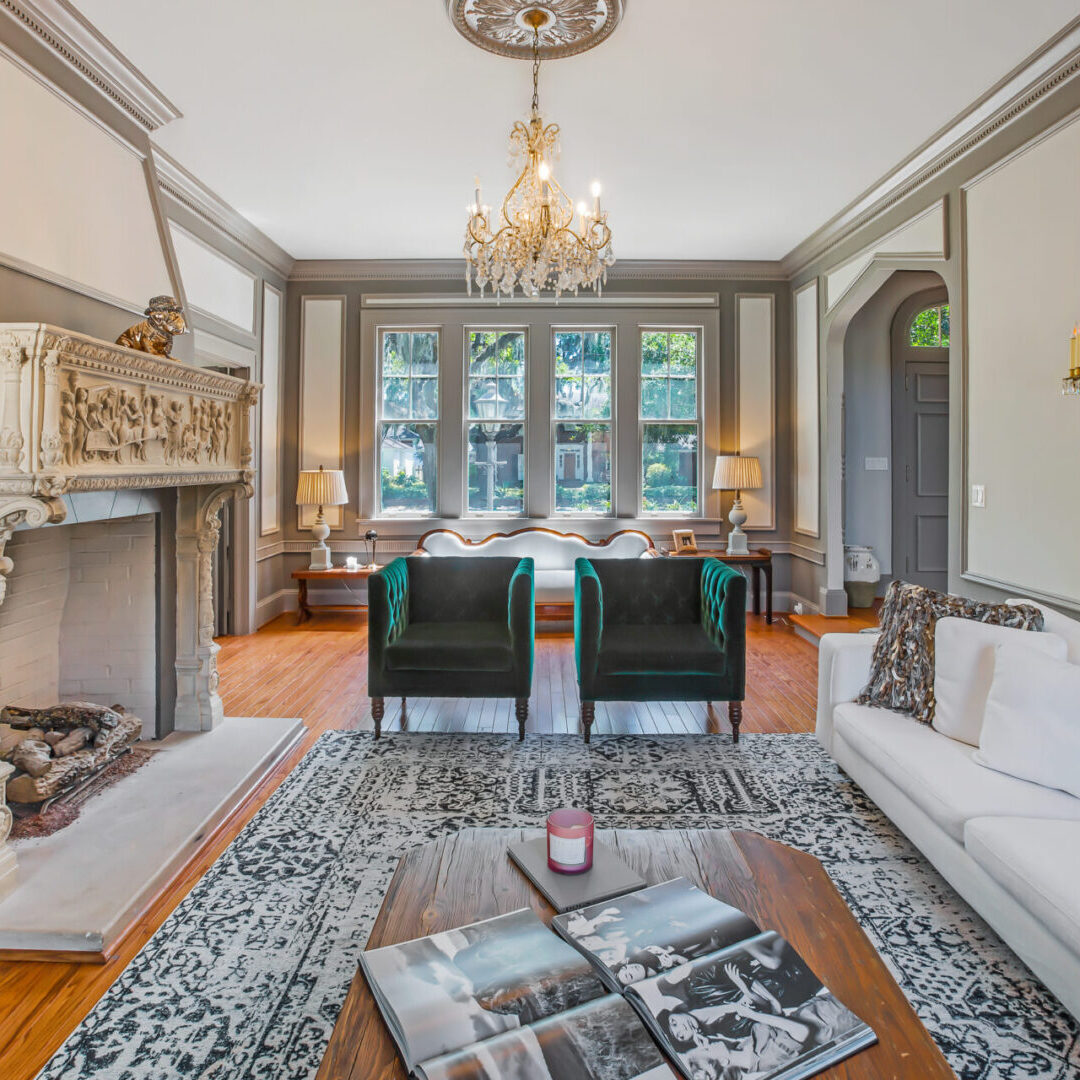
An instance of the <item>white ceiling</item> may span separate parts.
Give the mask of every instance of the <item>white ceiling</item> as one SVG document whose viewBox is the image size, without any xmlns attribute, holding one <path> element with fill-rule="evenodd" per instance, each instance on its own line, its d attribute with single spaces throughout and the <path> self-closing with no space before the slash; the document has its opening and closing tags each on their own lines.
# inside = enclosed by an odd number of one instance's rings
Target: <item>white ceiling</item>
<svg viewBox="0 0 1080 1080">
<path fill-rule="evenodd" d="M 1078 14 L 1074 0 L 628 0 L 624 21 L 608 41 L 589 53 L 544 64 L 541 74 L 541 109 L 562 126 L 562 159 L 555 173 L 569 193 L 581 198 L 595 176 L 603 181 L 618 257 L 630 258 L 778 259 L 932 135 Z M 153 135 L 160 146 L 297 258 L 434 258 L 459 256 L 474 173 L 481 174 L 487 202 L 499 200 L 512 179 L 505 148 L 511 124 L 528 111 L 530 65 L 488 54 L 467 43 L 451 25 L 440 0 L 78 0 L 75 4 L 185 115 Z"/>
</svg>

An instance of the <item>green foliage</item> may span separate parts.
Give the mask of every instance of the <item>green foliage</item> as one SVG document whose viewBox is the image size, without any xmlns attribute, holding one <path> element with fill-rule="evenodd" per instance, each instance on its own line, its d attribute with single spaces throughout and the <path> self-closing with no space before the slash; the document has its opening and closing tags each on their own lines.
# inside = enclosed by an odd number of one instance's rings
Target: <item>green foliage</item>
<svg viewBox="0 0 1080 1080">
<path fill-rule="evenodd" d="M 427 510 L 431 509 L 431 494 L 425 481 L 418 477 L 409 477 L 403 472 L 395 474 L 384 468 L 381 472 L 381 505 L 384 510 L 410 509 Z"/>
<path fill-rule="evenodd" d="M 652 513 L 681 513 L 692 514 L 697 512 L 697 488 L 691 485 L 666 485 L 654 487 L 647 485 L 643 492 L 642 507 L 644 511 Z"/>
<path fill-rule="evenodd" d="M 576 487 L 556 486 L 556 509 L 562 511 L 571 511 L 604 514 L 611 512 L 610 491 L 610 483 L 586 483 Z"/>
<path fill-rule="evenodd" d="M 672 478 L 672 471 L 669 466 L 660 462 L 655 462 L 646 466 L 645 473 L 645 482 L 647 488 L 657 488 L 670 485 Z"/>
<path fill-rule="evenodd" d="M 927 308 L 917 314 L 911 324 L 909 340 L 913 347 L 948 347 L 950 343 L 950 312 L 948 303 Z"/>
</svg>

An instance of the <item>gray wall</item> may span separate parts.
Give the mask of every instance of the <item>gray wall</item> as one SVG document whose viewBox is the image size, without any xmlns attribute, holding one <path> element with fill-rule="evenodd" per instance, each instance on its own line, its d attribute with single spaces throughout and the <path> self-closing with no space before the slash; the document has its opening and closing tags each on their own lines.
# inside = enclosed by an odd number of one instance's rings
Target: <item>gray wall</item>
<svg viewBox="0 0 1080 1080">
<path fill-rule="evenodd" d="M 351 501 L 344 514 L 345 530 L 333 533 L 330 541 L 336 552 L 364 552 L 361 536 L 370 524 L 360 522 L 359 477 L 372 464 L 361 456 L 364 421 L 360 409 L 366 371 L 362 373 L 361 304 L 364 296 L 412 295 L 416 296 L 465 295 L 465 280 L 388 278 L 344 281 L 344 275 L 325 280 L 291 280 L 287 290 L 282 431 L 284 454 L 281 498 L 285 527 L 281 538 L 289 549 L 260 559 L 258 573 L 261 622 L 291 604 L 291 571 L 307 564 L 305 545 L 310 548 L 310 532 L 298 529 L 294 500 L 299 459 L 300 311 L 301 296 L 346 295 L 345 396 L 345 471 Z M 639 279 L 615 279 L 605 287 L 604 296 L 647 296 L 715 294 L 719 297 L 719 356 L 705 356 L 705 364 L 719 365 L 719 427 L 725 441 L 724 450 L 731 450 L 735 427 L 736 295 L 740 293 L 772 294 L 775 299 L 775 344 L 776 529 L 751 533 L 751 541 L 778 545 L 775 589 L 779 595 L 790 590 L 786 544 L 791 532 L 791 496 L 788 464 L 791 456 L 791 400 L 789 355 L 790 317 L 786 281 L 706 278 L 670 275 Z M 660 541 L 670 541 L 671 528 L 682 522 L 621 517 L 599 521 L 572 520 L 563 527 L 595 536 L 621 528 L 642 528 Z M 387 521 L 373 523 L 381 536 L 395 536 L 400 551 L 435 523 Z M 516 518 L 450 521 L 449 526 L 473 535 L 526 526 L 531 520 Z M 717 537 L 719 516 L 726 518 L 731 499 L 726 495 L 719 510 L 691 523 L 701 537 Z M 683 313 L 673 309 L 665 313 L 670 322 L 700 321 L 701 311 Z M 498 307 L 468 313 L 469 320 L 497 317 Z M 701 463 L 708 487 L 713 457 L 703 449 Z M 380 321 L 408 323 L 408 312 L 395 312 Z M 575 311 L 568 307 L 560 318 L 572 323 Z M 632 360 L 624 346 L 622 364 Z M 626 426 L 625 408 L 617 420 Z"/>
</svg>

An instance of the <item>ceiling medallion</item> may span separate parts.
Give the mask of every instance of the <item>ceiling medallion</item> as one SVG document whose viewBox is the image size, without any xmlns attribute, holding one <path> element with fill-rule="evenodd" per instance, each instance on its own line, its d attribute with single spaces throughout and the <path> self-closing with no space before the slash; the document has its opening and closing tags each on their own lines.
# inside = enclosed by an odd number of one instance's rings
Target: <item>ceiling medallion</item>
<svg viewBox="0 0 1080 1080">
<path fill-rule="evenodd" d="M 599 182 L 592 185 L 593 204 L 591 208 L 583 202 L 576 206 L 554 178 L 551 163 L 558 155 L 559 125 L 545 124 L 539 111 L 538 80 L 541 61 L 539 35 L 545 19 L 542 9 L 535 7 L 524 13 L 533 34 L 532 105 L 528 122 L 516 121 L 510 136 L 511 159 L 522 168 L 496 216 L 483 202 L 479 178 L 475 181 L 474 202 L 469 206 L 464 249 L 468 290 L 471 295 L 474 279 L 482 294 L 489 285 L 496 293 L 511 296 L 518 287 L 525 296 L 536 297 L 548 287 L 557 294 L 589 287 L 600 293 L 608 269 L 615 261 L 607 215 L 601 207 Z"/>
<path fill-rule="evenodd" d="M 534 46 L 534 30 L 531 20 L 533 12 L 542 12 L 545 17 L 538 34 L 541 59 L 553 59 L 581 53 L 599 44 L 613 32 L 623 15 L 625 0 L 514 0 L 447 0 L 447 9 L 451 20 L 460 33 L 475 45 L 502 56 L 517 58 L 532 58 Z"/>
</svg>

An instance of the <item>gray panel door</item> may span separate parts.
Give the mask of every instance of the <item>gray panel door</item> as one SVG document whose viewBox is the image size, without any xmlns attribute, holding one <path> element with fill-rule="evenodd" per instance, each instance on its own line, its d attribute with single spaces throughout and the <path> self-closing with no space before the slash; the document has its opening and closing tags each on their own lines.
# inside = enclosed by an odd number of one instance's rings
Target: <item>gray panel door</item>
<svg viewBox="0 0 1080 1080">
<path fill-rule="evenodd" d="M 894 506 L 893 531 L 894 575 L 908 581 L 943 590 L 947 588 L 948 572 L 949 408 L 949 379 L 947 362 L 928 359 L 908 360 L 897 366 L 897 378 L 894 383 L 893 412 Z M 921 348 L 917 354 L 938 356 L 947 350 Z"/>
</svg>

